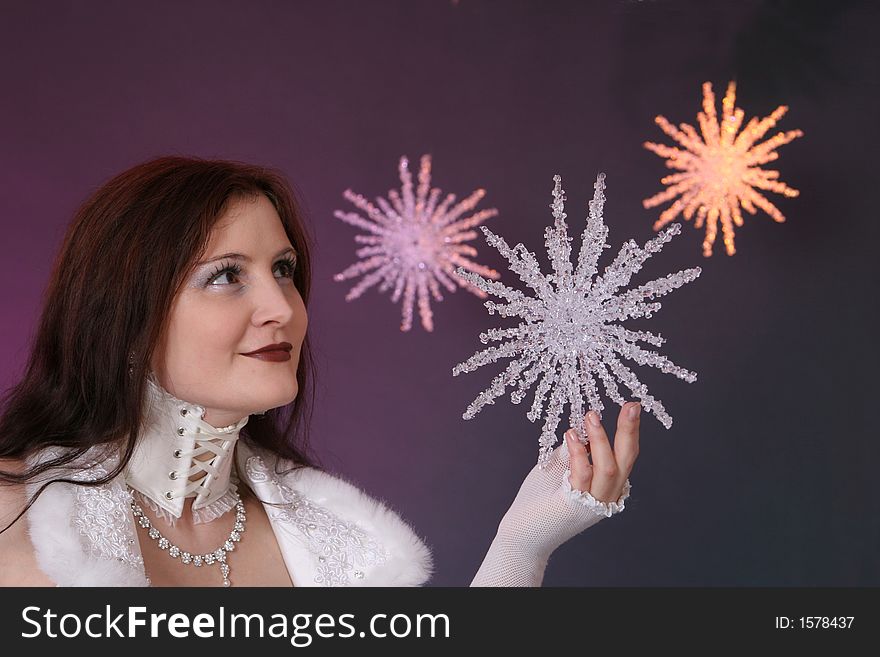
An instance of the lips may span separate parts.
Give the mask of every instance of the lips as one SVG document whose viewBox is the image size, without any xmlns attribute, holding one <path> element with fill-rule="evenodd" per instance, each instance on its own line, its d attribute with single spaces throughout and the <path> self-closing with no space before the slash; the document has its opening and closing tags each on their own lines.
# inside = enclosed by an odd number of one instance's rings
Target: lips
<svg viewBox="0 0 880 657">
<path fill-rule="evenodd" d="M 243 353 L 242 355 L 250 356 L 271 351 L 285 351 L 289 353 L 292 349 L 292 344 L 285 342 L 277 343 L 267 345 L 251 352 Z"/>
<path fill-rule="evenodd" d="M 292 349 L 292 344 L 285 342 L 267 345 L 255 351 L 242 354 L 242 355 L 265 361 L 274 362 L 290 361 L 291 357 L 290 352 Z"/>
</svg>

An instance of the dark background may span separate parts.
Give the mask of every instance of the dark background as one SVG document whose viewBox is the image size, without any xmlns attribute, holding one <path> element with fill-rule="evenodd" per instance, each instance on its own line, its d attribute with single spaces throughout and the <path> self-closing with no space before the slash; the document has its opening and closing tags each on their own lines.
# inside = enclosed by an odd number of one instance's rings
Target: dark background
<svg viewBox="0 0 880 657">
<path fill-rule="evenodd" d="M 645 140 L 672 143 L 652 121 L 656 114 L 695 125 L 703 81 L 712 81 L 719 102 L 729 79 L 737 80 L 737 103 L 750 119 L 787 103 L 789 112 L 771 132 L 800 128 L 806 135 L 779 149 L 781 179 L 802 193 L 795 200 L 767 193 L 788 219 L 780 225 L 761 212 L 736 231 L 737 255 L 724 255 L 720 233 L 713 258 L 701 256 L 702 231 L 690 224 L 632 280 L 635 285 L 690 266 L 704 267 L 700 279 L 662 299 L 663 310 L 643 326 L 668 338 L 661 352 L 700 376 L 694 385 L 640 366 L 633 369 L 676 420 L 668 432 L 649 414 L 642 421 L 641 450 L 626 511 L 589 529 L 556 551 L 546 573 L 547 586 L 880 586 L 880 504 L 874 479 L 879 453 L 876 427 L 877 222 L 878 10 L 869 2 L 773 2 L 412 0 L 263 2 L 4 2 L 0 33 L 0 219 L 2 223 L 0 385 L 8 387 L 21 375 L 51 264 L 76 206 L 113 174 L 150 157 L 171 153 L 245 160 L 281 168 L 302 195 L 316 239 L 310 329 L 319 361 L 319 394 L 312 437 L 325 465 L 394 507 L 432 547 L 437 569 L 431 585 L 468 585 L 503 515 L 536 457 L 540 427 L 524 418 L 533 397 L 514 407 L 506 396 L 467 422 L 460 415 L 503 364 L 453 378 L 450 369 L 480 348 L 479 331 L 503 324 L 463 289 L 434 305 L 436 331 L 399 332 L 400 308 L 373 290 L 350 304 L 343 299 L 352 282 L 334 283 L 331 277 L 355 260 L 355 229 L 332 217 L 335 209 L 354 209 L 340 195 L 348 187 L 371 198 L 398 187 L 398 156 L 434 155 L 434 185 L 462 196 L 481 186 L 489 192 L 478 208 L 498 207 L 500 215 L 486 224 L 512 244 L 521 241 L 547 265 L 542 243 L 554 173 L 563 175 L 571 233 L 579 235 L 597 171 L 607 172 L 605 218 L 610 230 L 606 265 L 626 239 L 645 243 L 660 209 L 644 210 L 640 202 L 661 189 L 664 162 L 641 146 Z M 519 283 L 502 258 L 479 237 L 477 261 L 499 269 L 508 285 Z M 604 422 L 611 430 L 618 407 L 611 406 Z"/>
</svg>

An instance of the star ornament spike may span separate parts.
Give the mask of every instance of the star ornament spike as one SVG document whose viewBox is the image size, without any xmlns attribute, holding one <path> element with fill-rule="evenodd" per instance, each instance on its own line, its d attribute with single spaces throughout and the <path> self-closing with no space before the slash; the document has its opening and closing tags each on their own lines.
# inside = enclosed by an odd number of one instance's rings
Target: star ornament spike
<svg viewBox="0 0 880 657">
<path fill-rule="evenodd" d="M 603 250 L 610 247 L 606 242 L 609 231 L 603 220 L 605 175 L 598 174 L 576 264 L 571 262 L 571 248 L 560 176 L 555 175 L 552 205 L 554 224 L 546 228 L 544 236 L 552 273 L 544 276 L 535 255 L 519 244 L 512 248 L 501 238 L 482 226 L 487 242 L 507 258 L 511 270 L 534 292 L 534 296 L 459 268 L 457 274 L 503 302 L 485 301 L 489 314 L 522 319 L 514 328 L 492 328 L 479 335 L 481 343 L 500 343 L 481 350 L 453 368 L 453 377 L 507 357 L 512 361 L 467 408 L 462 419 L 470 419 L 512 387 L 510 402 L 520 404 L 533 384 L 538 383 L 527 418 L 536 423 L 548 402 L 539 441 L 538 466 L 544 467 L 557 440 L 556 432 L 566 403 L 570 405 L 569 424 L 583 438 L 583 421 L 587 410 L 604 411 L 599 392 L 600 382 L 609 398 L 622 407 L 626 401 L 616 385 L 620 381 L 667 430 L 673 422 L 660 400 L 654 398 L 622 360 L 650 366 L 689 382 L 695 382 L 697 374 L 673 364 L 668 358 L 637 343 L 659 347 L 666 341 L 659 334 L 630 330 L 619 324 L 626 319 L 652 316 L 662 305 L 655 299 L 698 278 L 700 267 L 680 271 L 630 289 L 625 289 L 644 262 L 680 232 L 681 224 L 674 223 L 641 247 L 633 239 L 625 243 L 614 260 L 597 276 L 598 260 Z"/>
<path fill-rule="evenodd" d="M 485 194 L 485 190 L 478 189 L 456 204 L 456 194 L 449 194 L 441 201 L 441 189 L 431 187 L 431 156 L 422 155 L 415 192 L 407 156 L 401 157 L 399 163 L 401 191 L 389 190 L 388 199 L 377 197 L 375 205 L 359 194 L 346 190 L 343 196 L 363 213 L 336 211 L 334 217 L 364 230 L 367 234 L 355 235 L 355 242 L 364 245 L 355 252 L 360 259 L 333 277 L 338 282 L 362 276 L 345 297 L 346 301 L 357 299 L 368 289 L 379 283 L 378 292 L 392 289 L 391 302 L 396 303 L 402 298 L 402 316 L 401 331 L 410 331 L 412 324 L 414 306 L 417 300 L 422 327 L 427 331 L 432 332 L 434 325 L 430 297 L 439 302 L 443 300 L 441 285 L 451 292 L 456 292 L 456 284 L 485 300 L 486 293 L 454 274 L 457 267 L 493 280 L 501 277 L 498 272 L 468 259 L 477 255 L 476 248 L 466 243 L 479 235 L 473 228 L 499 213 L 495 208 L 481 210 L 470 214 Z"/>
<path fill-rule="evenodd" d="M 760 166 L 779 158 L 776 149 L 803 135 L 801 130 L 782 131 L 765 141 L 757 143 L 787 112 L 788 106 L 781 106 L 764 119 L 752 118 L 742 131 L 737 134 L 743 122 L 744 111 L 735 107 L 735 82 L 730 82 L 722 102 L 722 115 L 719 123 L 711 83 L 703 84 L 703 111 L 697 114 L 701 135 L 690 125 L 683 123 L 677 128 L 661 115 L 654 119 L 663 132 L 680 144 L 684 149 L 646 141 L 643 146 L 666 160 L 666 167 L 678 171 L 661 179 L 666 189 L 643 201 L 646 210 L 676 198 L 654 224 L 652 229 L 659 230 L 681 213 L 687 221 L 696 213 L 695 227 L 700 229 L 705 222 L 706 230 L 703 246 L 703 256 L 711 257 L 720 218 L 724 244 L 728 255 L 735 254 L 734 229 L 743 225 L 742 207 L 753 216 L 759 207 L 777 222 L 784 222 L 785 216 L 759 190 L 770 191 L 794 198 L 800 193 L 779 180 L 779 171 L 764 169 Z"/>
</svg>

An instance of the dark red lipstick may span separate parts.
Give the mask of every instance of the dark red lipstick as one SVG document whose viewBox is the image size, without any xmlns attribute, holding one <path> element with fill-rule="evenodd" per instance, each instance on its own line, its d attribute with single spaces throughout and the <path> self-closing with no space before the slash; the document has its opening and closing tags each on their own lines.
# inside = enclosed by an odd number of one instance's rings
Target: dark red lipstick
<svg viewBox="0 0 880 657">
<path fill-rule="evenodd" d="M 292 349 L 292 344 L 285 342 L 267 345 L 251 352 L 243 353 L 242 355 L 251 357 L 266 361 L 277 362 L 288 361 L 291 357 L 290 352 Z"/>
</svg>

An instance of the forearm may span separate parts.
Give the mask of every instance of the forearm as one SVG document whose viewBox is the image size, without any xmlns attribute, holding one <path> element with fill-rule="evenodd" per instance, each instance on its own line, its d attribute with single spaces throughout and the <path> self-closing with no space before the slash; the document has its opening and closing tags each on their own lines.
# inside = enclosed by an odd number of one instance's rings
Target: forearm
<svg viewBox="0 0 880 657">
<path fill-rule="evenodd" d="M 475 587 L 541 587 L 549 555 L 543 557 L 531 556 L 524 553 L 521 546 L 511 541 L 499 533 L 494 539 L 485 557 L 470 586 Z"/>
<path fill-rule="evenodd" d="M 534 497 L 522 491 L 503 519 L 484 559 L 470 586 L 527 587 L 541 587 L 549 558 L 558 547 L 571 538 L 604 519 L 622 511 L 630 490 L 629 479 L 625 483 L 623 493 L 616 502 L 600 502 L 591 495 L 571 489 L 566 469 L 562 484 L 550 493 Z"/>
</svg>

